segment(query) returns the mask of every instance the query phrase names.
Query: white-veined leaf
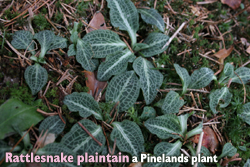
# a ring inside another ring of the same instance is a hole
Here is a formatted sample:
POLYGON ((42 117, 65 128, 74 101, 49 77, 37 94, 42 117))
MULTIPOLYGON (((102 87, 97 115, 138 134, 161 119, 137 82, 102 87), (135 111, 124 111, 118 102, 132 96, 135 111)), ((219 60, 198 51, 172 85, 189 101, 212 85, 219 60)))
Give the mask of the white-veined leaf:
POLYGON ((240 118, 242 118, 243 121, 250 125, 250 102, 243 105, 243 112, 240 114, 238 114, 240 118))
POLYGON ((246 84, 250 82, 250 69, 246 67, 241 67, 235 70, 236 75, 235 73, 232 78, 232 82, 242 84, 241 79, 245 85, 246 84), (241 80, 239 78, 240 76, 241 80))
POLYGON ((77 41, 78 37, 79 39, 78 35, 78 31, 77 31, 79 23, 78 22, 74 22, 74 26, 72 30, 70 32, 71 36, 70 37, 71 42, 76 45, 77 41))
POLYGON ((40 149, 39 148, 36 154, 41 155, 47 155, 58 156, 59 162, 57 163, 41 163, 42 165, 42 167, 77 167, 77 157, 75 153, 70 149, 68 148, 64 145, 60 143, 51 143, 40 149), (72 155, 73 157, 73 163, 69 162, 60 162, 62 152, 65 157, 66 155, 68 156, 72 155))
POLYGON ((202 132, 203 124, 204 123, 200 123, 195 129, 193 129, 186 134, 186 139, 187 139, 197 134, 200 134, 202 132))
POLYGON ((17 49, 25 49, 29 48, 28 49, 33 55, 35 54, 34 47, 34 42, 32 42, 33 36, 31 32, 30 31, 20 30, 21 31, 16 31, 13 36, 13 40, 11 42, 12 46, 17 49))
POLYGON ((41 46, 41 52, 39 56, 40 58, 44 58, 45 55, 50 48, 50 47, 53 43, 55 38, 55 34, 52 31, 46 30, 42 31, 41 31, 35 34, 34 37, 34 38, 38 40, 38 41, 41 46))
POLYGON ((160 14, 159 15, 158 11, 152 8, 150 9, 138 9, 138 11, 141 15, 142 18, 146 23, 151 24, 157 26, 160 30, 160 31, 164 32, 165 28, 164 21, 160 14))
POLYGON ((231 157, 233 156, 237 153, 237 149, 230 143, 226 143, 223 147, 221 155, 217 158, 220 159, 226 156, 231 157))
POLYGON ((220 103, 220 108, 224 108, 228 106, 231 101, 232 95, 229 91, 227 87, 222 87, 224 88, 218 89, 216 90, 209 95, 210 101, 209 100, 209 105, 214 114, 216 114, 217 113, 216 108, 220 101, 222 100, 225 103, 221 104, 220 103))
POLYGON ((162 84, 163 80, 163 75, 157 70, 151 69, 154 68, 154 67, 152 63, 141 57, 139 57, 134 61, 133 66, 133 68, 140 78, 140 88, 142 89, 144 97, 145 100, 147 105, 151 103, 155 98, 158 92, 158 90, 162 84))
POLYGON ((99 67, 98 70, 97 77, 99 81, 106 81, 113 75, 117 75, 122 73, 126 71, 128 63, 128 61, 135 55, 128 49, 125 50, 120 52, 114 55, 111 55, 106 58, 105 62, 102 62, 99 67))
POLYGON ((181 130, 181 126, 180 126, 178 118, 175 116, 176 117, 174 120, 173 115, 168 114, 164 114, 166 115, 155 117, 157 118, 148 119, 144 124, 144 125, 151 133, 156 134, 159 138, 164 139, 170 138, 171 137, 176 138, 180 137, 177 135, 173 135, 172 133, 178 134, 182 134, 181 130))
POLYGON ((110 16, 111 24, 115 27, 119 27, 120 30, 125 30, 128 32, 132 42, 132 45, 133 47, 137 40, 136 37, 136 33, 139 28, 139 15, 136 8, 133 3, 129 0, 107 0, 108 4, 108 6, 110 9, 110 16))
POLYGON ((94 53, 93 57, 96 58, 104 58, 109 55, 114 54, 118 52, 123 50, 126 46, 126 45, 119 37, 115 32, 108 30, 94 30, 96 31, 92 31, 84 36, 82 39, 82 40, 91 44, 91 48, 94 53))
POLYGON ((32 92, 32 95, 34 95, 38 92, 44 87, 47 82, 48 78, 48 74, 45 68, 44 68, 39 64, 37 63, 33 65, 26 68, 24 75, 26 81, 32 92))
POLYGON ((60 49, 65 48, 67 47, 67 39, 59 36, 55 36, 54 40, 51 46, 50 45, 50 50, 55 49, 62 48, 60 49))
POLYGON ((76 53, 76 58, 77 62, 79 62, 85 70, 90 71, 94 71, 97 67, 97 65, 95 61, 98 61, 94 59, 93 58, 94 53, 92 52, 90 44, 80 39, 77 40, 76 53))
POLYGON ((100 153, 102 150, 105 144, 106 140, 101 127, 100 125, 97 125, 93 122, 87 119, 86 119, 78 121, 95 137, 95 139, 98 141, 102 144, 102 146, 98 145, 98 143, 90 136, 86 133, 78 123, 75 124, 67 134, 65 134, 61 141, 61 143, 67 147, 75 153, 79 155, 84 155, 86 151, 90 155, 92 155, 96 153, 96 152, 100 153))
POLYGON ((245 163, 243 167, 250 167, 250 159, 248 159, 246 163, 245 163))
POLYGON ((72 56, 76 55, 76 51, 75 46, 76 45, 73 44, 69 45, 69 47, 67 53, 68 56, 72 56))
POLYGON ((140 89, 139 85, 139 81, 134 71, 128 71, 126 72, 121 74, 114 77, 110 82, 107 87, 107 90, 105 96, 107 102, 111 102, 115 103, 119 102, 119 106, 118 104, 117 109, 119 112, 125 111, 131 107, 136 101, 139 95, 139 91, 140 89))
POLYGON ((185 134, 187 131, 187 121, 188 117, 192 115, 194 112, 193 112, 183 115, 178 116, 179 121, 181 126, 182 134, 185 134))
POLYGON ((133 50, 136 52, 139 51, 143 49, 145 49, 149 47, 150 46, 144 43, 137 43, 133 46, 133 50))
POLYGON ((146 57, 150 57, 161 53, 165 51, 167 48, 166 46, 163 50, 162 48, 167 42, 169 40, 169 36, 166 35, 161 33, 150 33, 148 36, 143 42, 144 43, 149 45, 150 46, 145 49, 143 49, 139 52, 142 54, 146 57))
POLYGON ((143 108, 143 112, 140 117, 140 119, 145 120, 151 118, 155 118, 156 116, 156 112, 154 108, 153 107, 149 107, 147 106, 143 108))
POLYGON ((165 114, 172 113, 178 113, 180 108, 184 105, 184 101, 179 95, 179 94, 173 91, 170 91, 166 96, 164 100, 163 104, 161 108, 163 113, 165 114))
POLYGON ((191 81, 191 78, 188 73, 186 69, 181 67, 177 64, 174 64, 175 69, 177 73, 181 79, 183 88, 183 90, 182 94, 184 94, 186 92, 187 88, 191 81))
POLYGON ((194 89, 198 89, 206 87, 213 79, 214 75, 214 73, 211 69, 204 67, 194 71, 191 76, 191 81, 189 86, 187 87, 194 89))
POLYGON ((231 77, 233 77, 234 73, 234 66, 231 64, 230 63, 226 63, 226 65, 224 67, 223 72, 226 76, 231 77))
POLYGON ((201 146, 201 148, 200 152, 201 156, 211 156, 211 155, 210 151, 206 148, 207 147, 201 146))
POLYGON ((116 143, 119 150, 123 152, 127 152, 134 156, 140 157, 140 155, 143 151, 144 153, 144 148, 143 143, 144 145, 144 139, 141 130, 138 125, 134 122, 127 120, 122 121, 124 122, 113 122, 114 128, 111 133, 111 139, 113 142, 116 138, 116 143))
POLYGON ((157 156, 161 156, 159 155, 165 154, 167 156, 179 156, 180 154, 180 150, 182 146, 183 143, 182 142, 178 140, 179 141, 174 142, 176 143, 161 142, 157 144, 154 148, 154 154, 157 156))
MULTIPOLYGON (((43 133, 44 133, 48 130, 47 134, 48 133, 52 133, 58 135, 64 130, 65 125, 62 121, 58 115, 54 116, 50 116, 43 120, 39 127, 39 132, 41 133, 43 129, 43 133)), ((64 117, 62 118, 65 120, 67 120, 64 117)))
POLYGON ((80 116, 85 118, 91 116, 89 115, 94 115, 96 119, 101 120, 102 120, 101 109, 100 109, 98 104, 90 94, 83 92, 79 93, 75 92, 71 94, 66 96, 65 97, 63 102, 66 104, 70 111, 75 112, 79 111, 79 114, 80 116))

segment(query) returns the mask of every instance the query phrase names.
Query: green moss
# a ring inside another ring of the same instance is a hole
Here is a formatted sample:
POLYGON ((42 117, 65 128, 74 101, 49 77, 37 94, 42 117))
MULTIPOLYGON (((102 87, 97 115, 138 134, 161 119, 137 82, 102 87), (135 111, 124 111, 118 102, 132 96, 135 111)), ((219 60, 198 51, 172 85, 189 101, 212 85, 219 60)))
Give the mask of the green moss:
POLYGON ((36 15, 34 18, 33 22, 35 26, 36 27, 41 30, 42 30, 50 28, 50 24, 48 23, 46 18, 40 13, 41 14, 36 15))

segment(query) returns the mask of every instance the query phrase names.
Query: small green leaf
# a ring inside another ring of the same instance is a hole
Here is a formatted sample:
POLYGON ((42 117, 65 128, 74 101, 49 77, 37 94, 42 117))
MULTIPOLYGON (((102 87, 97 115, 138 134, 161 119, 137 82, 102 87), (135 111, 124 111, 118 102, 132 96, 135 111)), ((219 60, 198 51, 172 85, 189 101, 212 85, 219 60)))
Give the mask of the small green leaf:
POLYGON ((188 73, 186 69, 181 67, 177 64, 174 64, 175 69, 177 73, 181 79, 183 87, 183 91, 182 94, 185 94, 186 91, 189 84, 190 84, 191 80, 191 78, 188 73))
POLYGON ((137 77, 134 72, 135 71, 128 71, 126 72, 121 74, 114 77, 110 82, 107 87, 107 90, 105 96, 107 102, 111 102, 115 103, 119 102, 119 105, 117 106, 117 110, 120 112, 128 110, 136 101, 139 95, 139 91, 140 89, 139 85, 139 81, 137 77))
POLYGON ((138 9, 139 14, 140 13, 143 20, 144 21, 149 24, 150 24, 157 26, 163 33, 165 29, 164 21, 160 14, 159 15, 158 11, 152 8, 150 9, 138 9))
POLYGON ((91 46, 91 48, 94 53, 93 57, 96 58, 105 58, 106 56, 114 54, 123 50, 127 46, 119 37, 115 32, 108 30, 94 30, 96 31, 92 31, 84 36, 84 38, 82 38, 83 41, 88 42, 91 46))
POLYGON ((55 38, 55 34, 52 31, 46 30, 42 31, 39 31, 41 32, 35 34, 34 37, 34 38, 38 40, 38 41, 41 46, 41 52, 39 56, 39 58, 43 59, 45 55, 50 48, 53 43, 55 38))
POLYGON ((110 16, 111 24, 115 27, 119 27, 120 30, 124 30, 127 31, 130 37, 132 42, 132 45, 133 47, 137 40, 136 37, 136 33, 139 28, 139 15, 135 6, 130 0, 107 0, 108 4, 108 6, 110 9, 110 16))
POLYGON ((72 30, 70 32, 71 36, 70 37, 71 42, 76 45, 77 41, 78 37, 79 39, 78 35, 78 31, 77 31, 79 23, 78 22, 74 22, 74 26, 72 30))
POLYGON ((145 49, 142 49, 140 52, 146 57, 151 57, 155 55, 159 54, 163 52, 168 48, 166 46, 163 50, 162 48, 167 42, 169 40, 169 36, 166 35, 161 33, 150 33, 149 36, 142 42, 149 45, 150 46, 145 49))
POLYGON ((68 133, 64 135, 61 141, 61 144, 65 145, 67 147, 75 153, 79 155, 84 155, 86 151, 89 155, 92 155, 96 153, 96 152, 100 153, 102 150, 105 144, 106 140, 101 127, 100 125, 97 125, 93 122, 87 119, 86 119, 78 121, 95 137, 95 139, 98 141, 102 144, 102 146, 98 145, 98 143, 82 129, 78 123, 75 124, 68 133))
POLYGON ((93 57, 94 53, 92 52, 90 44, 87 43, 80 39, 77 40, 76 53, 76 58, 77 62, 79 62, 85 70, 90 71, 94 71, 97 67, 96 60, 93 59, 93 57))
POLYGON ((119 150, 123 152, 127 152, 134 156, 140 157, 140 155, 143 151, 144 153, 144 148, 143 143, 144 145, 144 139, 141 130, 138 125, 134 122, 127 120, 122 121, 124 122, 113 122, 114 128, 111 133, 111 139, 113 142, 116 138, 116 143, 119 150))
MULTIPOLYGON (((39 132, 41 133, 43 129, 44 134, 47 130, 49 131, 46 133, 52 133, 58 135, 64 130, 65 126, 65 125, 62 121, 59 116, 55 115, 57 116, 50 116, 43 120, 39 127, 39 132)), ((62 118, 65 120, 67 120, 64 117, 62 118)))
POLYGON ((224 108, 228 106, 229 105, 231 101, 232 95, 229 91, 227 87, 222 87, 224 88, 218 89, 216 90, 209 95, 210 101, 209 100, 209 105, 214 114, 218 113, 217 112, 216 108, 220 101, 223 100, 224 104, 220 104, 220 108, 224 108))
POLYGON ((220 159, 226 156, 230 157, 234 156, 237 152, 237 150, 234 146, 233 147, 231 143, 226 143, 223 147, 221 155, 217 158, 220 159))
POLYGON ((55 36, 54 40, 52 44, 53 45, 51 45, 49 50, 51 50, 60 48, 63 49, 61 48, 66 48, 67 46, 67 39, 59 36, 55 36))
POLYGON ((21 31, 16 31, 13 36, 13 40, 11 41, 11 45, 12 44, 14 48, 19 49, 25 49, 29 48, 28 49, 33 55, 35 54, 34 47, 34 42, 32 42, 33 36, 31 32, 30 31, 20 30, 21 31))
POLYGON ((26 81, 32 92, 32 95, 34 95, 40 91, 46 84, 48 79, 48 74, 45 68, 44 68, 39 64, 37 63, 33 65, 26 68, 24 75, 26 81))
POLYGON ((35 125, 39 122, 44 119, 42 115, 40 113, 36 112, 37 107, 35 106, 30 106, 23 103, 23 102, 16 99, 10 99, 0 106, 0 116, 1 114, 0 121, 0 130, 1 128, 0 135, 0 139, 4 139, 5 137, 10 135, 14 132, 16 132, 14 128, 17 127, 19 131, 23 131, 29 128, 30 126, 35 125))
POLYGON ((144 124, 144 125, 151 133, 156 134, 159 138, 163 139, 167 139, 171 137, 177 138, 180 136, 174 135, 171 134, 173 133, 178 134, 182 134, 181 129, 181 125, 180 127, 179 121, 177 117, 170 114, 164 114, 166 115, 155 117, 157 118, 148 119, 144 124), (173 118, 174 116, 175 118, 175 119, 173 118))
POLYGON ((190 116, 195 112, 193 112, 183 115, 178 116, 179 121, 181 126, 182 132, 182 134, 186 134, 187 130, 187 120, 189 116, 190 116))
POLYGON ((184 101, 179 95, 179 94, 173 91, 170 91, 165 98, 163 104, 161 108, 162 108, 162 112, 165 114, 172 113, 178 113, 180 108, 184 105, 184 101))
POLYGON ((233 78, 234 72, 234 66, 232 64, 228 63, 226 63, 225 67, 224 65, 223 73, 227 76, 231 78, 232 76, 233 78))
POLYGON ((186 134, 186 139, 187 139, 197 134, 200 134, 202 132, 203 124, 204 123, 200 123, 195 129, 193 129, 186 134))
POLYGON ((245 163, 243 167, 250 167, 250 159, 248 159, 246 163, 245 163))
POLYGON ((145 49, 149 47, 150 46, 144 43, 137 43, 133 46, 133 50, 136 52, 139 51, 143 49, 145 49))
POLYGON ((250 103, 247 103, 243 105, 243 112, 240 114, 237 115, 241 118, 242 118, 243 121, 250 125, 250 103))
POLYGON ((66 104, 70 111, 75 112, 79 111, 79 115, 82 117, 86 118, 90 116, 90 115, 94 115, 96 119, 101 120, 102 120, 101 109, 100 109, 98 104, 91 95, 85 92, 82 92, 80 93, 75 92, 71 94, 66 96, 65 97, 63 102, 66 104))
POLYGON ((118 54, 108 56, 105 61, 101 63, 98 69, 97 77, 99 81, 106 81, 113 75, 117 75, 122 73, 126 71, 127 69, 128 61, 135 55, 128 49, 126 49, 121 52, 117 53, 118 54))
POLYGON ((152 107, 147 107, 149 106, 143 108, 143 113, 141 114, 140 119, 145 120, 151 118, 155 118, 156 116, 156 112, 154 108, 152 107))
POLYGON ((244 84, 246 84, 250 82, 250 69, 246 67, 241 67, 235 70, 236 75, 235 73, 232 78, 232 82, 240 84, 242 84, 242 82, 240 81, 242 80, 244 84), (241 80, 239 79, 240 78, 241 78, 241 80))
POLYGON ((154 154, 157 156, 161 156, 159 155, 165 154, 167 156, 179 156, 180 154, 180 150, 182 146, 183 143, 182 142, 178 140, 179 141, 174 142, 176 143, 161 142, 156 145, 154 149, 154 154))
POLYGON ((76 51, 75 46, 76 45, 73 44, 69 45, 69 48, 67 54, 68 56, 72 56, 76 55, 76 51))
POLYGON ((206 148, 207 147, 201 146, 201 148, 200 152, 201 156, 211 156, 211 155, 210 151, 206 148))
POLYGON ((154 68, 153 64, 145 59, 141 57, 138 57, 134 62, 133 64, 133 68, 140 78, 140 88, 142 89, 144 97, 145 100, 147 105, 151 103, 155 98, 158 92, 158 90, 162 84, 163 80, 163 75, 157 70, 153 70, 150 68, 154 68))
POLYGON ((211 69, 204 67, 194 71, 191 76, 191 81, 189 86, 187 87, 194 89, 198 89, 206 87, 213 79, 214 75, 214 73, 211 69))

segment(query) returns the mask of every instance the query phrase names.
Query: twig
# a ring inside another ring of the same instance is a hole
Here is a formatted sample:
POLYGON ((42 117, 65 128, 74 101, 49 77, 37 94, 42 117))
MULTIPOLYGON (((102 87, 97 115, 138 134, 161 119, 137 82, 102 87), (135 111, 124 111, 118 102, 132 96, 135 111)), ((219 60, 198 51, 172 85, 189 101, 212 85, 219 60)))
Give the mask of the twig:
POLYGON ((58 113, 48 113, 38 108, 36 111, 44 115, 51 116, 58 115, 58 113))
POLYGON ((190 155, 183 149, 180 150, 187 156, 190 157, 190 155))
MULTIPOLYGON (((181 88, 173 88, 169 89, 161 89, 158 91, 164 92, 168 92, 172 90, 172 91, 176 91, 180 90, 180 91, 184 89, 181 88)), ((196 89, 187 89, 187 91, 194 91, 204 93, 211 93, 209 91, 196 89)))
POLYGON ((222 65, 223 64, 218 61, 211 58, 206 55, 204 55, 200 53, 199 54, 199 55, 208 59, 217 63, 218 64, 222 65))
POLYGON ((131 52, 134 53, 132 49, 125 39, 123 38, 122 38, 125 43, 131 52))
POLYGON ((243 67, 249 64, 250 62, 250 60, 249 60, 240 67, 243 67))
POLYGON ((182 24, 178 29, 171 37, 168 41, 162 48, 163 49, 171 43, 172 41, 182 29, 186 24, 186 22, 183 22, 182 24))
POLYGON ((110 155, 114 155, 115 150, 116 146, 116 138, 115 138, 113 147, 112 154, 110 155))
POLYGON ((195 100, 194 96, 192 92, 190 92, 191 97, 194 103, 196 108, 198 108, 197 104, 195 100))
POLYGON ((79 122, 78 123, 80 127, 82 127, 83 130, 91 137, 92 137, 92 139, 96 142, 97 142, 98 145, 102 146, 102 143, 99 142, 87 129, 79 122))
POLYGON ((45 96, 50 85, 51 81, 49 81, 44 92, 43 96, 45 96))
MULTIPOLYGON (((203 137, 204 132, 202 131, 200 135, 198 144, 196 152, 196 156, 199 154, 201 149, 203 137)), ((198 163, 199 162, 195 163, 194 167, 197 167, 198 163)))

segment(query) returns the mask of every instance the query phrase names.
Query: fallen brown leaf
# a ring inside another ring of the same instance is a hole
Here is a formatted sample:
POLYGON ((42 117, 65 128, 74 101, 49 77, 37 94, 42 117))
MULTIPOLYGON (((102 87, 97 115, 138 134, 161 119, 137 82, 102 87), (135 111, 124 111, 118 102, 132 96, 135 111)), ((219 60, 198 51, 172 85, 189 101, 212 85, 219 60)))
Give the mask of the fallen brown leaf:
MULTIPOLYGON (((215 152, 216 152, 219 145, 219 143, 216 135, 214 131, 208 126, 206 126, 203 130, 204 133, 202 142, 202 146, 203 146, 210 150, 211 153, 215 154, 215 152)), ((200 134, 198 134, 194 136, 192 140, 194 143, 198 143, 199 141, 200 134)))
POLYGON ((83 71, 85 75, 86 79, 87 78, 86 82, 86 86, 89 88, 89 92, 88 93, 94 97, 96 100, 99 94, 106 86, 107 82, 102 82, 97 80, 96 75, 96 73, 88 71, 84 70, 86 71, 83 71))
POLYGON ((96 29, 90 28, 93 27, 97 29, 101 29, 105 30, 107 29, 104 17, 102 14, 103 13, 98 12, 97 14, 96 12, 89 24, 90 26, 92 26, 87 28, 87 33, 88 33, 95 30, 96 29))
POLYGON ((233 9, 235 10, 236 9, 240 7, 241 1, 242 0, 221 0, 222 3, 227 5, 233 9))
POLYGON ((214 56, 220 59, 218 61, 223 65, 220 65, 220 70, 224 69, 223 68, 224 63, 224 59, 230 55, 233 50, 234 46, 233 48, 233 44, 229 49, 224 49, 226 48, 219 50, 216 54, 215 52, 214 56))
POLYGON ((237 153, 233 156, 234 157, 228 158, 225 157, 221 165, 221 166, 225 166, 228 165, 229 162, 237 161, 241 161, 242 159, 237 157, 240 155, 237 153))
POLYGON ((246 50, 246 52, 250 54, 250 45, 246 50))

